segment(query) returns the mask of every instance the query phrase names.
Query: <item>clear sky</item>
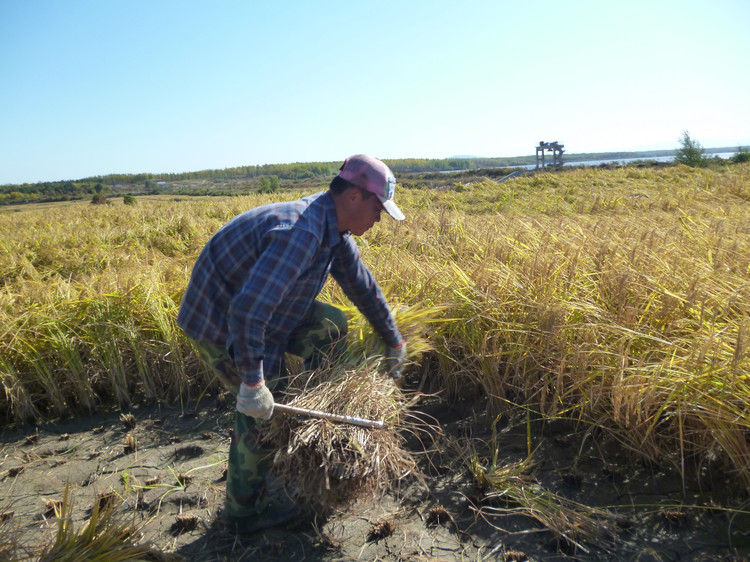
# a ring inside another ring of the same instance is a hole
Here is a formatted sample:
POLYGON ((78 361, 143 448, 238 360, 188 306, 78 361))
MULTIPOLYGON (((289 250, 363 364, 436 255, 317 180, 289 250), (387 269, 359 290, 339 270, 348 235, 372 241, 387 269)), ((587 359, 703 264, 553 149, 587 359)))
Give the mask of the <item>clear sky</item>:
POLYGON ((750 145, 750 0, 632 0, 623 3, 606 0, 414 0, 370 2, 316 0, 0 0, 0 184, 76 179, 113 173, 169 173, 271 163, 338 161, 360 151, 384 158, 442 158, 459 155, 494 157, 532 154, 540 140, 564 142, 568 153, 677 148, 683 129, 705 147, 750 145))

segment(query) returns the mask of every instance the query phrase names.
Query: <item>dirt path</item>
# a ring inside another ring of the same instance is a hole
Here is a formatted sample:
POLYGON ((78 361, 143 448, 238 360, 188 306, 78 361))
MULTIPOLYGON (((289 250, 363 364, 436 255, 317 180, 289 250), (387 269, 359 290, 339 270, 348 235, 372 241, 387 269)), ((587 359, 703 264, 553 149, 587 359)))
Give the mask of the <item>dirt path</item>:
MULTIPOLYGON (((385 497, 357 502, 323 520, 304 520, 292 528, 273 529, 253 536, 238 536, 225 528, 219 516, 224 500, 225 468, 233 413, 229 404, 204 403, 192 413, 174 409, 151 407, 131 410, 132 420, 115 413, 3 434, 0 446, 0 536, 23 545, 38 545, 52 539, 57 529, 49 502, 61 500, 67 485, 74 505, 72 518, 76 529, 82 529, 94 504, 114 494, 123 513, 133 514, 143 538, 165 553, 164 560, 318 560, 322 561, 375 560, 452 561, 483 560, 746 560, 750 552, 750 519, 747 495, 732 488, 731 478, 709 480, 705 475, 683 491, 682 482, 668 468, 637 466, 626 473, 624 467, 634 465, 621 448, 599 442, 592 435, 583 440, 575 428, 562 424, 536 424, 533 432, 534 468, 528 476, 545 489, 581 504, 610 509, 617 514, 600 541, 572 543, 557 539, 536 521, 508 503, 486 503, 466 470, 466 457, 489 439, 487 419, 437 403, 424 405, 440 422, 445 434, 433 444, 410 443, 414 451, 427 444, 420 456, 427 486, 416 480, 406 481, 385 497), (489 505, 497 515, 485 519, 477 513, 489 505), (744 508, 744 515, 722 507, 744 508)), ((499 459, 509 462, 525 458, 528 448, 526 427, 503 421, 498 427, 499 459)))

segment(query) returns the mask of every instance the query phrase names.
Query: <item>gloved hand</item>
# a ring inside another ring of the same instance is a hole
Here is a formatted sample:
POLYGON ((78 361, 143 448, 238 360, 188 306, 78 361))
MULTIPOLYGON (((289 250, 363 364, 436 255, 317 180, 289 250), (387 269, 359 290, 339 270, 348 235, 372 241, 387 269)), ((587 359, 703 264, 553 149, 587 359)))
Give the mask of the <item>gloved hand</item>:
POLYGON ((237 411, 254 418, 261 418, 267 420, 271 418, 274 407, 274 400, 270 391, 266 386, 263 380, 257 386, 251 386, 243 382, 240 386, 239 393, 237 397, 236 407, 237 411))
POLYGON ((386 372, 389 376, 395 380, 399 380, 402 376, 402 372, 407 356, 407 349, 406 342, 402 341, 401 345, 397 347, 387 347, 385 356, 386 372))

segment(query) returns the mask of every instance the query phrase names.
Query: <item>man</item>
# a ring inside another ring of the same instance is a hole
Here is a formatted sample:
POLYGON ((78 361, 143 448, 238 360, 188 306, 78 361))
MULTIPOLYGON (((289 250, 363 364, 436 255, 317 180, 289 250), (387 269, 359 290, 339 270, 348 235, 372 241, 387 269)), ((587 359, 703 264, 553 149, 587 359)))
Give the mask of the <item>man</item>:
POLYGON ((302 356, 306 369, 313 369, 344 351, 348 320, 341 310, 316 299, 330 273, 383 339, 386 347, 385 361, 390 377, 399 378, 406 358, 406 346, 377 282, 363 263, 353 235, 361 236, 379 221, 383 209, 397 221, 405 218, 394 202, 395 176, 381 160, 360 154, 347 158, 328 190, 296 201, 271 204, 248 210, 229 221, 207 243, 196 263, 178 314, 178 322, 205 361, 224 384, 237 395, 234 431, 229 451, 226 512, 228 520, 242 530, 251 531, 280 523, 295 515, 294 502, 280 493, 271 493, 268 477, 273 452, 260 447, 257 441, 259 420, 271 418, 274 402, 271 390, 284 384, 284 353, 302 356))

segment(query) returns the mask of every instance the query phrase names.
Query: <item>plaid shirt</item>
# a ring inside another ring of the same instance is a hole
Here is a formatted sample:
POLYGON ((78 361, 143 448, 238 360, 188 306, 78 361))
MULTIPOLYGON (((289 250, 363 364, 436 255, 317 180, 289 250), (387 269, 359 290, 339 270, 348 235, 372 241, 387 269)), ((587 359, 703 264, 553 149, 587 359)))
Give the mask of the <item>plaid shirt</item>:
POLYGON ((263 371, 280 368, 290 335, 300 323, 330 274, 390 347, 401 343, 401 336, 380 288, 361 259, 360 252, 351 234, 338 232, 336 213, 332 197, 327 191, 295 201, 265 205, 242 213, 225 224, 207 243, 196 262, 178 314, 178 324, 192 338, 231 349, 234 360, 244 381, 253 385, 263 379, 263 371))

